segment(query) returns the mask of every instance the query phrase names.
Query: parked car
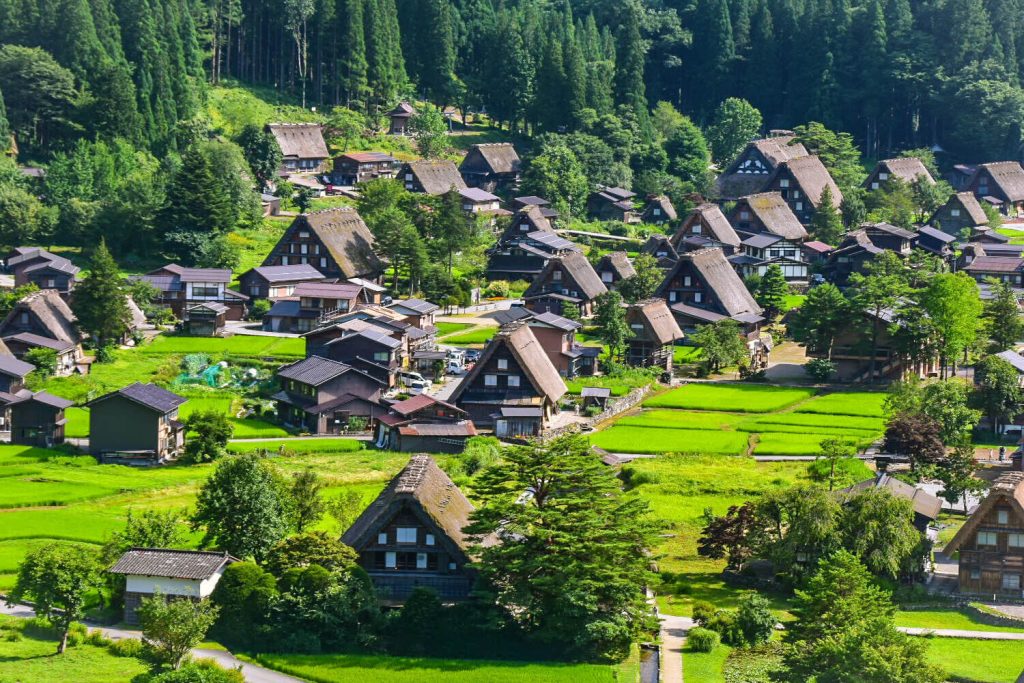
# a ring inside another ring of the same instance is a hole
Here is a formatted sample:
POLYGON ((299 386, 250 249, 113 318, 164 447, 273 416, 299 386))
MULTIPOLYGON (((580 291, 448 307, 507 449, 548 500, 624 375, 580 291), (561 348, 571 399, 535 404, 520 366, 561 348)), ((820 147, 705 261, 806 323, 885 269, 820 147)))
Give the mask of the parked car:
POLYGON ((481 352, 476 349, 467 349, 465 352, 465 358, 466 362, 475 362, 479 360, 481 356, 481 352))

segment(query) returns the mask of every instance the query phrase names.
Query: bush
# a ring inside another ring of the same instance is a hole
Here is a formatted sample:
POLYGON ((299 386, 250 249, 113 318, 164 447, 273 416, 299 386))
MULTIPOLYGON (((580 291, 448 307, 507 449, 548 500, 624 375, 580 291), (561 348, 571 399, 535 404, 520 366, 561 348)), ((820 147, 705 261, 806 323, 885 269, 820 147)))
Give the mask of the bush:
POLYGON ((756 593, 751 593, 740 605, 736 618, 736 622, 748 645, 758 645, 769 640, 773 632, 777 620, 771 610, 768 601, 762 596, 756 593))
POLYGON ((820 382, 825 382, 829 380, 836 371, 836 364, 825 358, 816 358, 808 361, 804 367, 806 373, 814 380, 820 382))
POLYGON ((247 318, 252 321, 260 321, 270 309, 271 305, 270 301, 265 299, 257 299, 251 303, 247 318))
POLYGON ((505 280, 493 280, 487 286, 484 295, 489 298, 506 298, 509 294, 509 282, 505 280))
POLYGON ((235 669, 229 670, 219 666, 213 659, 202 659, 187 663, 177 670, 165 672, 145 679, 145 683, 244 683, 245 679, 241 671, 235 669))
POLYGON ((86 643, 99 647, 109 647, 114 641, 108 638, 99 630, 90 630, 85 640, 86 643))
POLYGON ((716 610, 710 602, 700 600, 694 602, 692 609, 692 617, 695 623, 699 626, 704 626, 714 617, 716 610))
POLYGON ((143 656, 145 648, 141 640, 133 638, 127 638, 113 641, 108 647, 108 651, 112 654, 119 657, 140 658, 143 656))
POLYGON ((695 627, 688 632, 687 637, 687 643, 693 651, 706 653, 714 650, 720 643, 720 638, 719 634, 711 630, 700 627, 695 627))
POLYGON ((22 640, 22 634, 18 631, 9 631, 4 636, 4 640, 7 642, 17 642, 22 640))

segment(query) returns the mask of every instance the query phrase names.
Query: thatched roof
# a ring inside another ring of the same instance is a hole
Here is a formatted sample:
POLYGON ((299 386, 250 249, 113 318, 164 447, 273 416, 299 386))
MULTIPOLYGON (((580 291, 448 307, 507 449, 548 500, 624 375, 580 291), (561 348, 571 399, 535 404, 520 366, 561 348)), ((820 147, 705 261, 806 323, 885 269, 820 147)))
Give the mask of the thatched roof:
POLYGON ((800 143, 793 143, 794 136, 788 135, 755 140, 749 143, 745 149, 716 180, 714 190, 715 195, 724 198, 736 198, 756 192, 763 187, 765 177, 764 173, 744 173, 739 165, 755 150, 763 157, 772 171, 781 163, 790 159, 807 155, 807 149, 800 143))
POLYGON ((660 233, 653 233, 641 247, 640 252, 659 258, 667 258, 673 261, 678 259, 678 250, 673 246, 672 241, 668 236, 660 233), (665 252, 665 256, 661 257, 657 256, 659 252, 665 252))
POLYGON ((879 172, 888 172, 889 179, 898 178, 909 184, 919 177, 923 177, 929 184, 935 184, 934 178, 920 159, 915 157, 904 157, 879 161, 874 170, 865 181, 865 187, 870 189, 870 183, 876 180, 879 172))
MULTIPOLYGON (((995 185, 1006 199, 1011 202, 1024 201, 1024 169, 1017 161, 1005 161, 980 164, 968 184, 971 187, 978 175, 987 172, 995 185)), ((990 190, 989 195, 993 194, 990 190)))
POLYGON ((1024 518, 1024 472, 1013 471, 1003 474, 993 483, 986 497, 942 551, 948 555, 954 552, 973 539, 975 533, 982 522, 996 505, 1007 505, 1013 509, 1018 517, 1024 518))
POLYGON ((671 241, 674 248, 679 252, 683 240, 694 235, 692 229, 695 224, 701 224, 701 234, 706 235, 719 242, 736 248, 742 243, 740 239, 719 206, 713 203, 702 203, 695 208, 672 237, 671 241))
POLYGON ((387 117, 407 118, 416 115, 417 113, 416 109, 409 103, 404 101, 397 104, 392 110, 388 112, 387 117))
POLYGON ((628 257, 627 253, 623 251, 610 252, 602 256, 595 269, 599 273, 607 271, 614 273, 617 279, 626 279, 636 274, 636 272, 628 257))
POLYGON ((273 135, 285 158, 291 157, 300 158, 327 159, 330 155, 322 134, 322 127, 315 123, 272 123, 267 125, 268 131, 273 135))
POLYGON ((0 330, 5 336, 9 334, 8 327, 23 311, 27 311, 35 317, 46 331, 48 337, 74 346, 79 343, 80 337, 75 324, 75 317, 67 303, 60 296, 56 290, 46 289, 29 294, 18 302, 0 325, 0 330))
POLYGON ((826 168, 817 155, 807 155, 802 157, 793 158, 780 164, 765 186, 770 186, 776 176, 788 170, 813 206, 817 208, 820 204, 821 195, 825 187, 830 187, 834 207, 838 210, 844 197, 826 168))
POLYGON ((483 371, 488 361, 500 347, 506 347, 521 369, 535 391, 552 403, 557 402, 568 390, 563 380, 529 326, 521 320, 502 327, 487 345, 480 359, 451 395, 450 402, 458 404, 459 399, 483 371))
POLYGON ((337 207, 301 215, 296 218, 291 229, 297 224, 304 224, 317 235, 344 274, 345 279, 369 275, 377 275, 384 268, 373 247, 374 238, 368 227, 355 209, 350 207, 337 207))
MULTIPOLYGON (((542 294, 542 290, 551 282, 550 275, 556 269, 561 268, 576 285, 582 298, 586 300, 591 300, 607 292, 607 288, 587 258, 580 252, 569 252, 562 255, 549 259, 544 268, 523 295, 526 298, 542 294)), ((561 283, 569 287, 569 283, 564 277, 561 283)))
POLYGON ((518 173, 520 169, 520 159, 512 143, 485 143, 472 145, 469 149, 466 156, 460 165, 460 170, 465 171, 470 170, 474 172, 488 172, 494 174, 511 174, 518 173))
POLYGON ((760 315, 762 311, 720 248, 709 248, 681 254, 678 262, 668 274, 656 293, 659 297, 667 289, 667 285, 675 278, 675 273, 689 264, 707 286, 718 302, 725 314, 731 317, 747 313, 760 315))
POLYGON ((678 216, 676 209, 668 196, 664 195, 653 195, 647 197, 645 205, 642 214, 642 220, 646 222, 659 222, 663 220, 675 221, 678 216), (660 209, 660 215, 656 215, 652 212, 656 208, 660 209))
POLYGON ((627 310, 626 317, 629 324, 642 324, 647 331, 650 339, 660 344, 670 344, 684 336, 668 306, 664 299, 652 298, 630 305, 627 310))
POLYGON ((388 484, 378 496, 362 513, 342 536, 342 542, 358 550, 375 541, 376 534, 387 526, 400 511, 411 512, 441 533, 440 543, 459 550, 464 557, 470 544, 463 531, 474 508, 466 497, 429 455, 418 454, 411 457, 410 461, 388 484))
POLYGON ((440 195, 449 192, 453 187, 458 190, 467 188, 466 184, 454 163, 448 160, 425 160, 408 161, 399 172, 399 177, 404 178, 406 173, 412 173, 427 194, 434 195, 440 195))
POLYGON ((763 224, 768 232, 789 239, 803 239, 807 237, 806 230, 779 192, 765 192, 748 196, 740 199, 733 212, 734 222, 740 211, 745 207, 763 224))
POLYGON ((966 191, 956 193, 951 195, 945 206, 939 209, 940 212, 946 209, 951 204, 959 204, 962 209, 966 212, 967 216, 974 225, 978 226, 987 225, 989 221, 988 217, 972 192, 966 191))

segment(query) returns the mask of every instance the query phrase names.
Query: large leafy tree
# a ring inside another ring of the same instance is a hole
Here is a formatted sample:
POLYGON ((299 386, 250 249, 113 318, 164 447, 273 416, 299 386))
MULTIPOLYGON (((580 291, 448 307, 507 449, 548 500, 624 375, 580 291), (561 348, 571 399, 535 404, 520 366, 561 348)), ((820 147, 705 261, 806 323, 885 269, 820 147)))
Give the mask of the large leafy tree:
POLYGON ((823 560, 804 591, 797 591, 797 621, 787 627, 785 662, 788 668, 782 675, 786 681, 872 681, 880 683, 939 683, 946 678, 926 657, 927 643, 898 632, 894 620, 895 608, 886 592, 875 585, 868 570, 852 553, 842 550, 823 560))
POLYGON ((582 215, 589 190, 587 175, 575 154, 566 146, 549 146, 539 155, 530 160, 523 173, 521 187, 522 192, 546 198, 564 215, 582 215))
POLYGON ((945 446, 942 439, 942 425, 935 419, 920 413, 899 413, 890 420, 886 428, 884 446, 887 452, 895 453, 909 457, 913 468, 922 464, 938 462, 945 456, 945 446))
POLYGON ((479 540, 496 533, 501 542, 477 546, 478 566, 484 586, 494 603, 504 608, 508 616, 535 639, 563 644, 581 656, 615 659, 625 654, 634 638, 651 627, 651 610, 645 599, 645 586, 651 578, 648 553, 658 529, 643 499, 624 496, 618 478, 592 453, 585 438, 570 434, 542 444, 515 447, 504 452, 502 464, 486 468, 478 477, 475 491, 485 503, 473 513, 467 531, 479 540))
POLYGON ((845 502, 840 529, 844 537, 843 546, 861 560, 871 573, 897 580, 903 572, 912 571, 916 574, 923 559, 921 533, 913 526, 914 512, 910 501, 893 495, 888 491, 875 489, 852 496, 845 502))
POLYGON ((929 284, 922 293, 920 299, 921 306, 933 323, 937 338, 941 364, 941 374, 945 378, 947 363, 952 361, 954 373, 957 359, 975 340, 981 325, 982 304, 976 282, 965 273, 945 273, 934 276, 929 284))
POLYGON ((33 143, 45 147, 56 138, 66 134, 72 125, 72 119, 78 95, 73 74, 58 63, 48 52, 40 48, 9 44, 0 47, 0 89, 3 93, 6 109, 6 115, 11 127, 18 135, 20 144, 33 143))
POLYGON ((150 598, 143 599, 138 611, 144 641, 148 644, 156 659, 174 669, 178 669, 191 650, 199 645, 215 621, 218 613, 218 607, 209 600, 194 601, 187 599, 166 600, 163 595, 157 594, 150 598))
POLYGON ((427 107, 423 108, 411 121, 411 126, 418 150, 421 156, 428 158, 437 158, 443 155, 449 147, 450 141, 448 133, 448 123, 441 111, 435 107, 427 107))
POLYGON ((695 344, 701 348, 703 354, 703 358, 709 372, 717 372, 723 367, 741 363, 747 356, 748 350, 746 344, 741 336, 741 331, 738 323, 731 319, 726 318, 709 324, 700 326, 692 338, 695 344))
POLYGON ((276 177, 282 161, 282 151, 273 135, 254 124, 246 124, 236 140, 243 153, 259 189, 263 190, 276 177))
POLYGON ((869 366, 869 377, 873 380, 876 374, 878 341, 880 334, 887 324, 884 315, 895 308, 898 302, 909 293, 909 287, 899 257, 893 252, 887 250, 868 263, 865 274, 855 273, 850 276, 851 306, 866 319, 869 327, 871 360, 869 366))
POLYGON ((998 433, 1003 423, 1014 418, 1018 414, 1022 396, 1018 372, 1009 362, 998 356, 990 355, 975 366, 975 388, 972 396, 974 405, 986 415, 992 430, 998 433))
POLYGON ((118 267, 102 239, 93 253, 88 274, 74 289, 71 306, 80 327, 90 332, 96 340, 98 348, 118 343, 127 332, 131 323, 131 315, 128 305, 128 295, 127 288, 118 267))
POLYGON ((664 274, 658 265, 657 259, 649 254, 641 253, 634 259, 633 264, 635 274, 620 283, 619 290, 626 301, 630 303, 635 303, 651 297, 664 278, 664 274))
POLYGON ((617 291, 611 291, 599 296, 596 303, 595 320, 598 330, 599 337, 609 348, 609 357, 613 359, 621 358, 627 343, 634 335, 626 321, 626 311, 623 305, 622 297, 617 291))
POLYGON ((191 520, 194 529, 205 528, 205 540, 218 546, 240 558, 254 557, 261 561, 273 545, 288 533, 290 518, 290 502, 286 483, 267 461, 254 454, 247 454, 222 460, 200 490, 191 520))
POLYGON ((748 142, 756 137, 761 127, 762 121, 761 113, 747 101, 740 98, 731 97, 724 100, 716 109, 711 124, 707 130, 707 138, 711 148, 713 159, 720 165, 728 164, 745 146, 748 142))
POLYGON ((58 543, 47 543, 29 552, 19 566, 15 586, 8 598, 13 601, 31 600, 36 613, 50 620, 60 634, 56 653, 61 654, 66 650, 68 634, 72 623, 82 619, 85 614, 86 599, 89 592, 99 587, 101 581, 96 553, 81 546, 58 543))

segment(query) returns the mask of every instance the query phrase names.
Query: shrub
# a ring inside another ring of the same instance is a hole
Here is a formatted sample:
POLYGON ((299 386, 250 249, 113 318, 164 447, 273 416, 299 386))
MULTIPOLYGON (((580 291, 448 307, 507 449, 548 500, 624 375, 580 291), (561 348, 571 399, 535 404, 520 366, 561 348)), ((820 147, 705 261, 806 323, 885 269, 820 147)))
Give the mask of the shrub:
POLYGON ((269 300, 263 299, 256 299, 250 306, 249 312, 247 318, 252 321, 260 321, 270 309, 271 307, 269 300))
POLYGON ((358 416, 350 416, 347 421, 347 427, 348 431, 359 432, 366 430, 368 423, 367 418, 358 416))
POLYGON ((4 636, 4 640, 7 642, 17 642, 22 640, 22 634, 18 631, 9 631, 4 636))
POLYGON ((86 643, 99 647, 109 647, 113 641, 105 636, 99 629, 95 630, 90 630, 85 640, 86 643))
POLYGON ((144 645, 141 640, 133 638, 126 638, 113 641, 108 647, 108 651, 112 654, 119 657, 128 657, 141 658, 144 653, 144 645))
POLYGON ((692 617, 695 623, 699 626, 705 626, 714 615, 716 610, 710 602, 700 600, 694 602, 692 609, 692 617))
POLYGON ((485 291, 485 296, 489 298, 504 298, 508 297, 509 291, 509 282, 505 280, 494 280, 489 283, 485 291))
POLYGON ((466 474, 471 475, 497 462, 500 457, 501 448, 498 439, 494 437, 471 437, 467 442, 463 452, 458 458, 466 474))
POLYGON ((714 650, 720 643, 720 638, 719 634, 711 630, 700 627, 695 627, 688 632, 687 637, 687 643, 693 651, 706 653, 714 650))
POLYGON ((57 354, 53 349, 43 348, 34 348, 25 353, 24 360, 36 367, 35 373, 42 377, 49 377, 55 373, 57 365, 57 354))
POLYGON ((808 361, 804 367, 806 373, 813 379, 819 382, 827 382, 836 370, 836 364, 825 358, 816 358, 808 361))
POLYGON ((770 608, 768 601, 762 596, 756 593, 752 593, 742 601, 736 616, 736 622, 747 643, 751 645, 758 645, 768 641, 774 630, 776 619, 770 608))
POLYGON ((241 671, 234 669, 228 670, 218 665, 213 659, 201 659, 185 664, 175 671, 169 671, 147 678, 145 683, 244 683, 245 679, 241 671))
POLYGON ((45 617, 37 616, 26 620, 24 623, 24 633, 31 637, 43 639, 57 639, 60 635, 57 629, 45 617))

